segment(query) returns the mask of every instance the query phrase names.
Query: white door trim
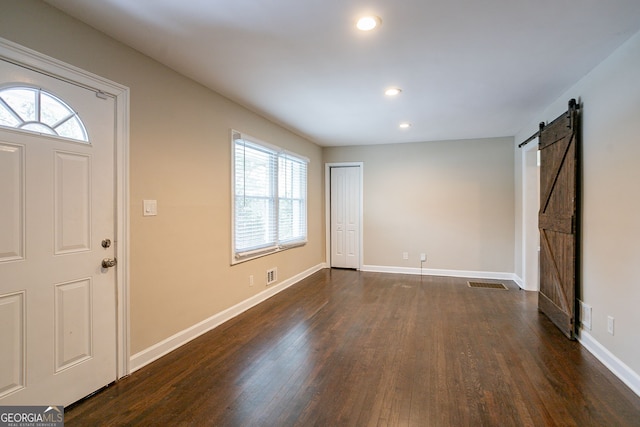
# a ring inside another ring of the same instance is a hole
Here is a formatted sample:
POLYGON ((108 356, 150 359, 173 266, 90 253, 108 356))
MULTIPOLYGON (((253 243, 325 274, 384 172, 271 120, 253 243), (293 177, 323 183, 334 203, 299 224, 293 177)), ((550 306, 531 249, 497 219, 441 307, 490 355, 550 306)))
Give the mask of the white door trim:
POLYGON ((115 166, 116 230, 116 255, 119 264, 116 270, 117 302, 117 378, 121 378, 129 373, 129 231, 129 193, 129 88, 17 44, 4 38, 0 38, 0 57, 15 64, 95 91, 99 91, 114 98, 116 107, 115 152, 115 166))
POLYGON ((345 162, 341 163, 325 163, 325 257, 326 263, 330 268, 331 264, 331 213, 330 209, 331 203, 331 167, 359 167, 360 186, 359 193, 359 243, 358 241, 359 249, 358 270, 362 269, 363 261, 363 206, 364 182, 363 175, 364 162, 345 162))
MULTIPOLYGON (((538 254, 539 242, 533 242, 528 237, 527 228, 531 222, 538 223, 538 216, 532 217, 528 213, 530 209, 529 202, 531 196, 529 188, 529 180, 533 179, 527 167, 527 158, 533 151, 538 151, 538 138, 536 138, 521 149, 522 188, 522 280, 524 284, 524 290, 535 291, 539 290, 539 280, 535 283, 530 283, 528 279, 531 275, 527 267, 528 261, 533 258, 538 259, 538 254)), ((539 178, 535 177, 538 181, 539 188, 539 178)))

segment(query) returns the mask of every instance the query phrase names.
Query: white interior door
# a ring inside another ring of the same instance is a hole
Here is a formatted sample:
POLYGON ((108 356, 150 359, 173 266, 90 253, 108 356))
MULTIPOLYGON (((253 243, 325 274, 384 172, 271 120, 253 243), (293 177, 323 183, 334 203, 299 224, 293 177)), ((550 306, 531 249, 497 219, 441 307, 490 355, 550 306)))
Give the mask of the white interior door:
POLYGON ((114 268, 102 268, 102 259, 114 259, 115 225, 114 169, 115 101, 110 97, 98 97, 95 92, 0 60, 0 90, 17 85, 33 89, 37 100, 31 111, 15 100, 12 112, 0 105, 0 178, 0 334, 0 405, 67 405, 116 380, 116 277, 114 268), (37 89, 52 94, 76 112, 86 127, 88 142, 48 135, 49 129, 37 122, 46 109, 52 107, 51 99, 37 96, 37 89), (43 133, 29 132, 9 128, 15 120, 28 122, 26 128, 43 133))
POLYGON ((330 196, 331 210, 331 225, 331 267, 359 269, 360 249, 360 167, 330 167, 330 178, 331 192, 330 196))

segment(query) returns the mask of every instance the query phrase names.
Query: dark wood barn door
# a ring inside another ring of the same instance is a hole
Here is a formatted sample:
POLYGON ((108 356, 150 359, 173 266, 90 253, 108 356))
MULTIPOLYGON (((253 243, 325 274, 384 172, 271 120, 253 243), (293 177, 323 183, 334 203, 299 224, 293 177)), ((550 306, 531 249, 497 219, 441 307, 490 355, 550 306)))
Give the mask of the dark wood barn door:
POLYGON ((578 231, 579 227, 578 214, 578 156, 579 118, 576 103, 573 99, 569 104, 568 111, 547 125, 541 124, 540 129, 539 144, 541 160, 540 177, 541 198, 539 217, 540 241, 540 288, 538 300, 539 310, 549 317, 556 326, 569 338, 574 339, 578 261, 578 231))

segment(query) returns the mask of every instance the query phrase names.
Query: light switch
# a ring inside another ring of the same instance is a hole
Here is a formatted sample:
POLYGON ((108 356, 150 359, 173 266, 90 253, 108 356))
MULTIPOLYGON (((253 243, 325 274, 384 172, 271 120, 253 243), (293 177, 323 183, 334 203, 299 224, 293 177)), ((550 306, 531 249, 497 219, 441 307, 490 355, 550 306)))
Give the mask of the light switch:
POLYGON ((143 215, 146 216, 156 216, 157 214, 157 200, 143 200, 143 215))

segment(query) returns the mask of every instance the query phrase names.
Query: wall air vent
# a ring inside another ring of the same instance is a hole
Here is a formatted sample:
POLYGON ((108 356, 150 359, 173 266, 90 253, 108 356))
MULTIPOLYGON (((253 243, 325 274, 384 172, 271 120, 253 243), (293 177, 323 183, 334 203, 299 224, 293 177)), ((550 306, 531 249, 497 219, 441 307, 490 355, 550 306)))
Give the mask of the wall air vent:
POLYGON ((273 268, 269 270, 267 270, 267 285, 269 285, 276 282, 277 280, 277 268, 273 268))

